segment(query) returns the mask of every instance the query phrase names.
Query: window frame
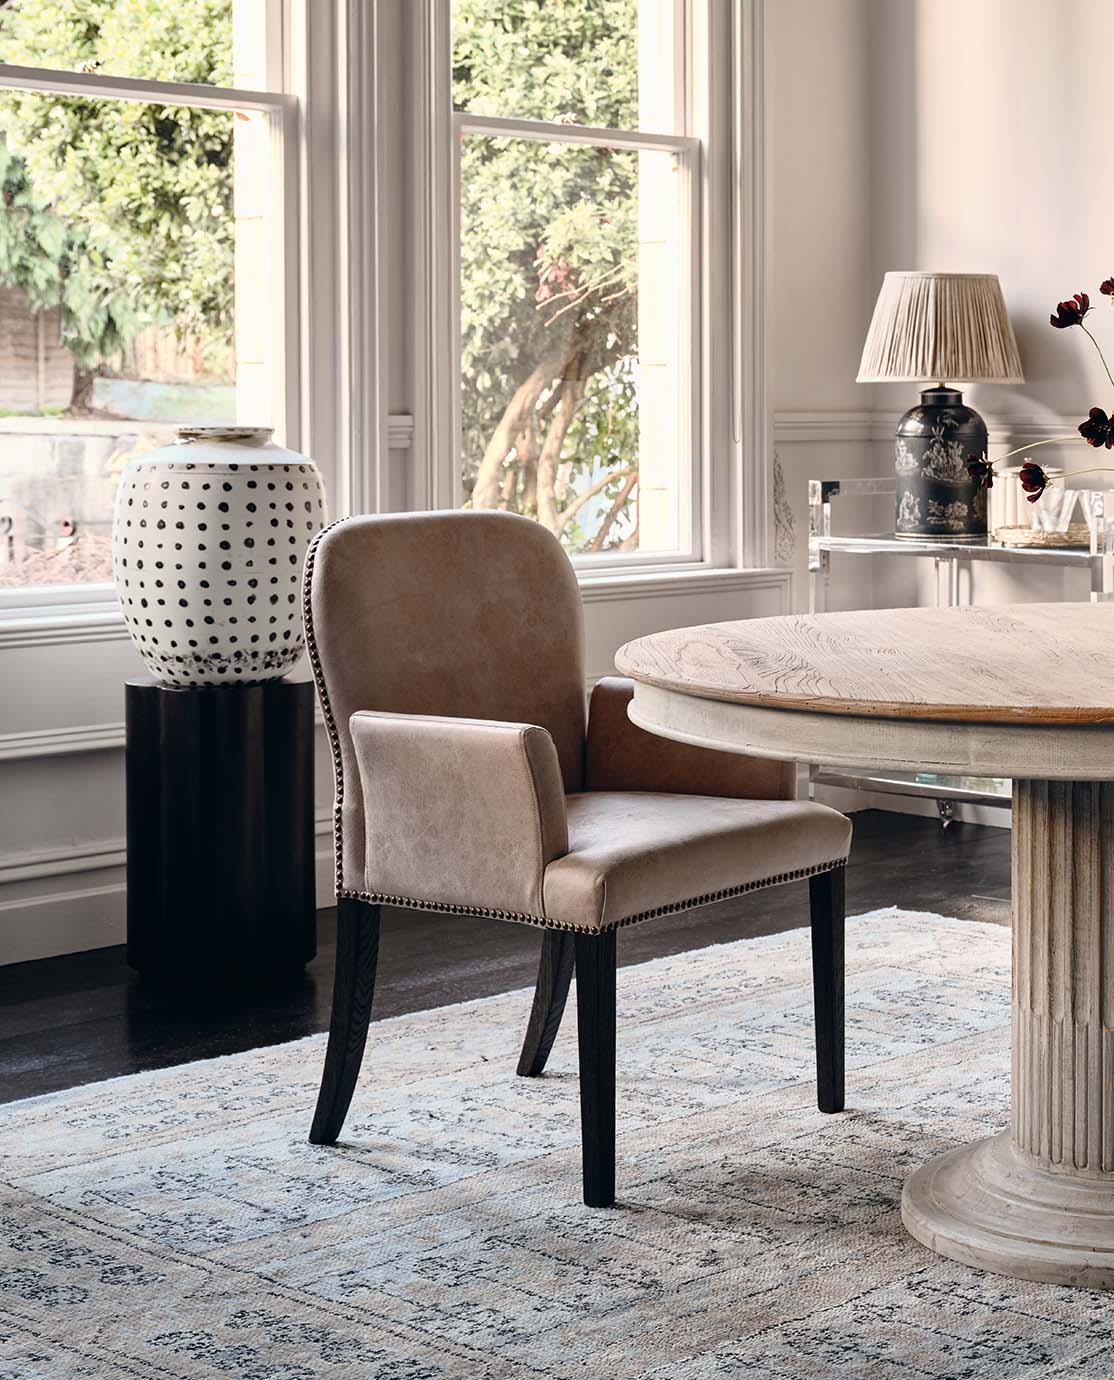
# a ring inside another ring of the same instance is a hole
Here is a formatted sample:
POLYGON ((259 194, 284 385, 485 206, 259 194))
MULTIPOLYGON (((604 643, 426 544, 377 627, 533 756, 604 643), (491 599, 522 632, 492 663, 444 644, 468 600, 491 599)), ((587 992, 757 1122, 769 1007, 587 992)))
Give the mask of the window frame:
POLYGON ((703 240, 703 141, 692 133, 694 49, 692 27, 694 4, 705 0, 671 0, 671 26, 673 37, 672 94, 676 133, 663 133, 473 113, 454 109, 451 90, 451 0, 442 0, 446 10, 442 41, 448 44, 446 80, 450 83, 447 104, 451 144, 451 188, 449 196, 451 457, 436 478, 437 506, 459 508, 464 501, 460 461, 463 451, 461 387, 460 278, 460 154, 463 138, 473 135, 522 139, 542 143, 671 153, 682 177, 679 209, 684 277, 679 286, 679 312, 684 326, 679 355, 686 362, 678 399, 679 438, 685 451, 678 463, 679 497, 683 507, 676 551, 569 553, 580 579, 588 580, 667 570, 692 571, 708 564, 702 398, 705 370, 702 322, 703 240))
MULTIPOLYGON (((750 588, 774 577, 769 558, 773 449, 767 366, 767 126, 765 80, 765 0, 677 0, 680 26, 675 53, 684 52, 686 79, 676 87, 686 121, 684 133, 701 144, 699 290, 702 373, 699 402, 699 451, 693 474, 701 512, 701 558, 684 562, 661 558, 640 566, 634 552, 617 558, 574 558, 585 597, 631 597, 643 591, 750 588)), ((452 337, 456 283, 452 188, 453 127, 450 0, 426 0, 417 7, 410 36, 412 72, 408 117, 413 134, 413 173, 408 214, 414 243, 410 355, 413 384, 413 431, 408 459, 407 505, 413 509, 451 507, 456 456, 454 430, 457 349, 452 337)))
MULTIPOLYGON (((282 0, 268 0, 268 77, 273 73, 276 89, 267 91, 193 83, 181 83, 0 63, 0 90, 17 90, 219 110, 250 110, 260 112, 268 122, 270 155, 268 299, 276 316, 266 326, 273 357, 274 423, 277 440, 297 450, 303 447, 302 375, 300 333, 299 101, 285 89, 284 75, 287 20, 282 0), (281 42, 270 41, 277 28, 281 42)), ((110 615, 122 622, 112 582, 0 588, 0 619, 19 622, 44 620, 78 624, 110 615)))
MULTIPOLYGON (((679 286, 682 326, 681 357, 687 359, 679 401, 679 434, 687 453, 680 458, 678 473, 680 496, 685 511, 676 551, 569 554, 578 571, 586 576, 667 566, 691 567, 701 562, 702 490, 700 479, 700 394, 702 374, 700 317, 701 239, 700 197, 702 142, 687 134, 673 135, 452 111, 451 253, 452 261, 452 362, 456 382, 452 399, 452 469, 443 479, 446 506, 457 508, 463 503, 463 483, 459 463, 463 448, 461 383, 460 154, 464 138, 470 135, 518 139, 529 142, 621 150, 631 152, 663 152, 673 155, 682 179, 679 209, 683 260, 688 270, 679 286)), ((672 0, 678 11, 684 9, 684 0, 672 0)))

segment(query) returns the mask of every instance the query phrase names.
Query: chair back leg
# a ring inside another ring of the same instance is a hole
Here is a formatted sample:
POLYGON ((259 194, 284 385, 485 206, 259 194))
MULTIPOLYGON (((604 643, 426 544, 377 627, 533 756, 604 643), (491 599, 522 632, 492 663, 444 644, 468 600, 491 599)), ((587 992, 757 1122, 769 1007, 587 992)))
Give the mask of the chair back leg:
POLYGON ((844 998, 845 868, 841 866, 810 878, 810 901, 817 1079, 817 1104, 821 1111, 831 1113, 842 1111, 844 1107, 845 1013, 844 998))
POLYGON ((616 932, 613 928, 598 935, 575 934, 575 947, 584 1201, 590 1207, 612 1207, 615 1199, 615 1087, 616 1049, 616 932))
POLYGON ((528 1077, 541 1075, 545 1067, 563 1016, 574 967, 574 936, 570 931, 548 930, 543 933, 538 975, 529 1022, 517 1068, 518 1075, 528 1077))
POLYGON ((309 1139, 313 1144, 333 1144, 339 1136, 347 1114, 361 1067, 372 1008, 378 956, 381 907, 350 898, 337 898, 337 947, 331 1020, 322 1081, 309 1139))

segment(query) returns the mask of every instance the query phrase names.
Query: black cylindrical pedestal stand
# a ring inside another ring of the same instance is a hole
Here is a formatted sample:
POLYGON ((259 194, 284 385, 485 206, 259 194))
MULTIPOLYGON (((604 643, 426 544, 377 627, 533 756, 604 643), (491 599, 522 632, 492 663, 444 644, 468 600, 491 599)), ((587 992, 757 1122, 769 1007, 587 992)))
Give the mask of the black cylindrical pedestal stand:
POLYGON ((257 985, 297 973, 315 954, 313 787, 313 691, 311 683, 275 680, 259 685, 176 689, 149 679, 135 679, 126 683, 127 771, 127 960, 147 978, 171 984, 257 985))

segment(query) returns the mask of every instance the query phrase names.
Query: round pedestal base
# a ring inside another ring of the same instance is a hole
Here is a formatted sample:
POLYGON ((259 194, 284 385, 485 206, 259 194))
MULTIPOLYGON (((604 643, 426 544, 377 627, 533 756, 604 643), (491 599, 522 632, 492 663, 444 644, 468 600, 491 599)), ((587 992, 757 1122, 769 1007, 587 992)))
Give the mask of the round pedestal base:
POLYGON ((1114 1289, 1114 1174, 1089 1179, 1043 1170, 1014 1149, 1007 1132, 940 1155, 914 1172, 903 1187, 902 1216, 906 1228, 919 1241, 944 1256, 972 1266, 1023 1279, 1097 1289, 1114 1289))

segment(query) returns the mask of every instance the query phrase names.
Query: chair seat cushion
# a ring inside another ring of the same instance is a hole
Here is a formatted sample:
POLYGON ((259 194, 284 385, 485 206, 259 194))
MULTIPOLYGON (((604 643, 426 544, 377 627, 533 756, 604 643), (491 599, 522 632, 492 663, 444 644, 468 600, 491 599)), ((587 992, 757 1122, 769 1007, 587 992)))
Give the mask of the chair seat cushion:
POLYGON ((815 802, 755 800, 625 791, 595 791, 567 796, 569 852, 546 866, 543 889, 546 919, 555 925, 597 930, 815 872, 846 860, 851 840, 851 824, 841 813, 815 802))

